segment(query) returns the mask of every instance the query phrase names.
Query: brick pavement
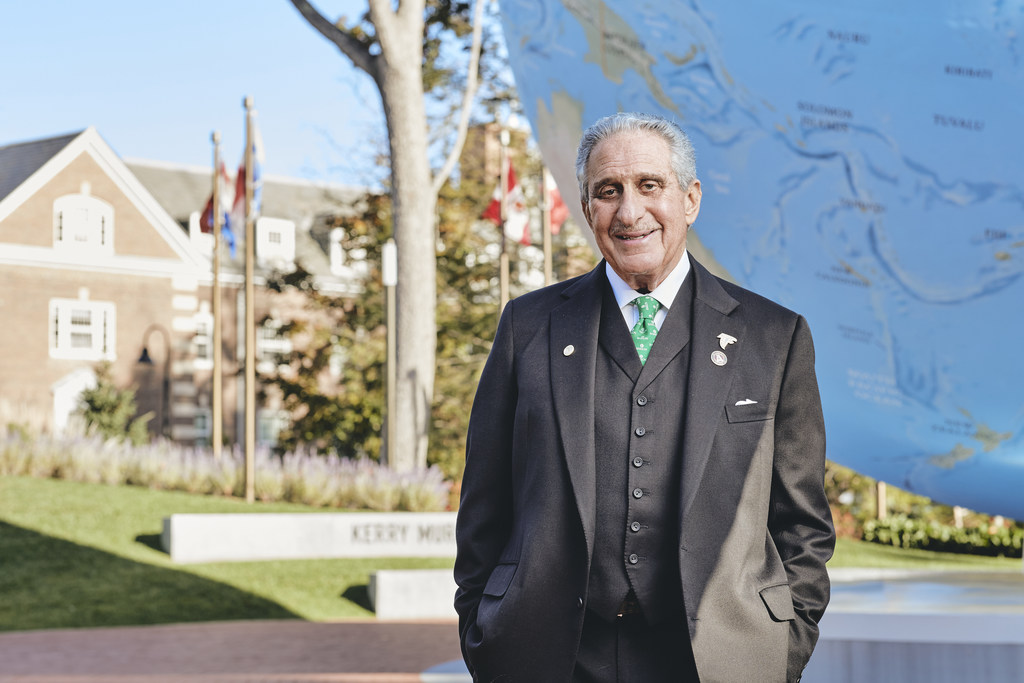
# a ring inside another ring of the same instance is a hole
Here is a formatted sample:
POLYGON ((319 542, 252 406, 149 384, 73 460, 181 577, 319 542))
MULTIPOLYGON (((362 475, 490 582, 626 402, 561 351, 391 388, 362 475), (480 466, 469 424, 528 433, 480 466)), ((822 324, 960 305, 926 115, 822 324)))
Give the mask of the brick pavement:
POLYGON ((297 621, 251 621, 0 633, 0 683, 169 683, 179 681, 191 683, 326 683, 419 683, 423 680, 441 682, 460 680, 450 675, 420 677, 421 672, 461 657, 455 621, 385 622, 374 620, 321 623, 297 621))

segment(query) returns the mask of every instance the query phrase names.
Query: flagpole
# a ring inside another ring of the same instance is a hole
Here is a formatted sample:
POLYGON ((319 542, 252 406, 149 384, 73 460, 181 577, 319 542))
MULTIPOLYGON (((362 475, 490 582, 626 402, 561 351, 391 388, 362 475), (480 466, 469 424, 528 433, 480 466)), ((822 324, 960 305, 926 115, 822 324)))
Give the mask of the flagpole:
POLYGON ((212 192, 213 222, 213 262, 212 307, 213 327, 212 350, 213 367, 212 372, 211 442, 214 457, 219 460, 221 456, 223 437, 222 406, 223 401, 221 299, 219 275, 220 267, 220 246, 224 217, 221 208, 220 186, 221 182, 220 135, 219 131, 214 131, 211 137, 214 147, 213 188, 212 192))
POLYGON ((245 484, 246 502, 253 503, 255 499, 255 473, 254 469, 256 429, 255 380, 255 358, 256 348, 255 337, 254 292, 255 230, 253 211, 253 151, 252 147, 253 105, 253 98, 249 95, 243 100, 246 113, 244 167, 246 176, 244 208, 245 220, 245 330, 244 406, 245 418, 244 446, 245 452, 245 484))
POLYGON ((544 280, 545 286, 553 284, 552 244, 551 225, 551 202, 549 188, 547 167, 543 163, 541 168, 542 228, 542 233, 544 260, 544 280))
POLYGON ((506 234, 508 215, 507 197, 508 191, 508 148, 510 137, 508 130, 503 128, 500 133, 500 196, 501 202, 500 206, 501 232, 500 273, 500 311, 503 311, 510 298, 509 275, 509 258, 507 250, 507 238, 506 234))

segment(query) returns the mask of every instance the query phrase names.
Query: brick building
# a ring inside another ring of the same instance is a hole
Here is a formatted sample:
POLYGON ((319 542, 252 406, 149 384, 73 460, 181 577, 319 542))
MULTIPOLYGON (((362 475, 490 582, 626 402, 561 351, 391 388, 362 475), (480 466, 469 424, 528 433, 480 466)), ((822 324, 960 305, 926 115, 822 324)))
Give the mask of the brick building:
MULTIPOLYGON (((154 411, 150 429, 184 443, 208 443, 211 428, 212 320, 212 238, 198 230, 198 218, 211 190, 210 170, 146 162, 125 163, 92 127, 82 132, 0 147, 0 423, 16 422, 53 430, 62 429, 75 409, 81 390, 95 382, 96 363, 110 361, 115 384, 136 387, 140 412, 154 411)), ((259 288, 261 277, 272 269, 287 270, 297 262, 316 275, 320 289, 344 296, 355 294, 366 264, 341 252, 339 229, 329 227, 328 217, 344 215, 362 193, 359 189, 268 177, 264 181, 262 214, 256 225, 257 271, 256 321, 265 321, 257 331, 257 359, 263 371, 272 370, 279 355, 290 350, 288 340, 277 335, 277 322, 302 300, 259 288)), ((244 354, 241 237, 236 258, 224 255, 221 273, 225 433, 228 441, 239 441, 242 409, 241 364, 244 354)), ((272 441, 283 417, 271 402, 261 407, 258 419, 260 441, 272 441)))

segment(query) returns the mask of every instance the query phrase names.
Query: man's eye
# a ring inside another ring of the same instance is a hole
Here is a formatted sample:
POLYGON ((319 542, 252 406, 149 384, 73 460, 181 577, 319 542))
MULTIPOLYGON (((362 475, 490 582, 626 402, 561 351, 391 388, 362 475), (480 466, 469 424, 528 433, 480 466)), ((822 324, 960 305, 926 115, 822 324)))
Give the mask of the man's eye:
POLYGON ((607 187, 601 189, 598 194, 602 197, 611 197, 616 196, 617 192, 616 188, 612 187, 607 187))
POLYGON ((658 186, 654 181, 648 181, 641 184, 641 189, 646 192, 650 192, 656 190, 658 186))

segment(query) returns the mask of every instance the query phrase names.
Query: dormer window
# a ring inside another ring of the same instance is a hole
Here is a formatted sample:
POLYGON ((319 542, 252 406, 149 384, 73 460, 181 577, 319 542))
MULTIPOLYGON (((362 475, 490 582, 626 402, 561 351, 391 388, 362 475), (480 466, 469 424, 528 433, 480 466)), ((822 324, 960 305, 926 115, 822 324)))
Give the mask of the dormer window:
POLYGON ((109 253, 113 253, 114 223, 114 213, 111 205, 86 193, 62 196, 54 202, 53 211, 54 246, 58 248, 68 248, 109 253))
POLYGON ((295 225, 292 221, 276 218, 260 217, 256 226, 256 254, 260 263, 278 266, 292 266, 295 258, 295 225))

